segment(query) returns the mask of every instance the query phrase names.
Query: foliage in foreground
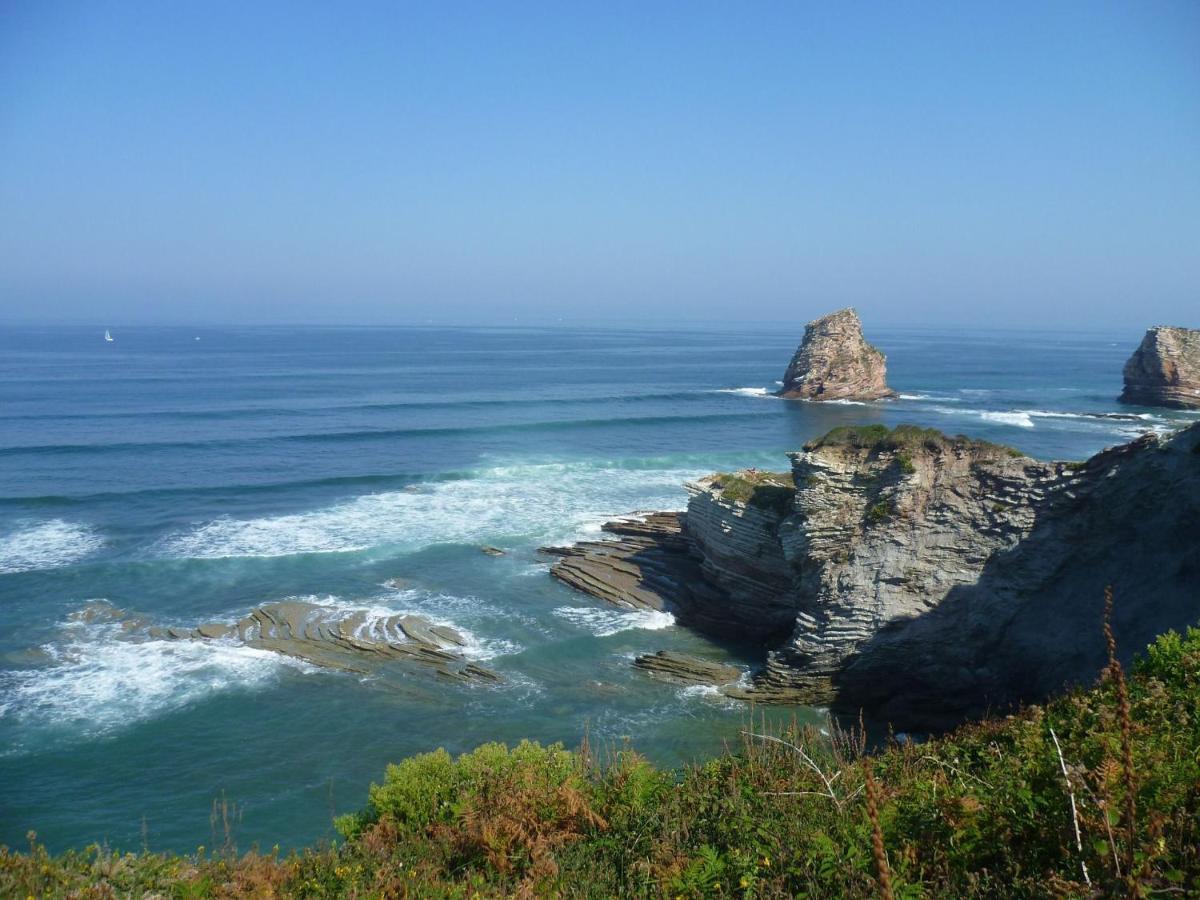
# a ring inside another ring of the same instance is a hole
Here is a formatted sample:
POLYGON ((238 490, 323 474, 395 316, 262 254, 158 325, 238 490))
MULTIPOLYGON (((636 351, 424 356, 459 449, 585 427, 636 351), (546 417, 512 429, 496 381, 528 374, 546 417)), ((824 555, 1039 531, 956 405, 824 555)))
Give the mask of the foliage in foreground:
POLYGON ((27 852, 0 850, 0 896, 381 896, 612 895, 782 897, 879 896, 886 877, 888 897, 1200 894, 1200 629, 1184 635, 1169 633, 1152 645, 1127 682, 1118 676, 1012 717, 965 727, 952 735, 919 745, 892 743, 876 755, 864 755, 860 736, 838 732, 830 740, 811 732, 747 736, 743 749, 676 774, 657 770, 627 749, 598 760, 586 746, 576 753, 526 742, 512 749, 491 743, 455 760, 441 750, 391 765, 362 813, 338 820, 345 844, 288 856, 225 853, 184 857, 89 850, 52 857, 34 843, 27 852))

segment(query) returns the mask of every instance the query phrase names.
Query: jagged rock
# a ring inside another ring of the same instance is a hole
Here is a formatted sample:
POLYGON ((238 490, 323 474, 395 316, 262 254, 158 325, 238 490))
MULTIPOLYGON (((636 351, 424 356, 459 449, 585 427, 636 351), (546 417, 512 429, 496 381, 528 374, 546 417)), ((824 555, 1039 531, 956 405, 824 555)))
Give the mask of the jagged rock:
MULTIPOLYGON (((1165 630, 1184 628, 1200 616, 1200 428, 1200 423, 1166 440, 1150 434, 1079 463, 1037 461, 1005 447, 909 426, 840 428, 791 455, 794 495, 755 496, 761 486, 781 487, 769 472, 713 476, 688 486, 691 497, 673 544, 685 543, 691 568, 680 566, 667 588, 637 572, 625 572, 621 591, 650 591, 677 611, 677 620, 729 638, 778 636, 765 668, 749 687, 730 686, 724 694, 754 701, 817 704, 856 714, 860 708, 905 729, 931 730, 1095 678, 1107 661, 1099 624, 1104 588, 1111 583, 1117 596, 1115 625, 1119 649, 1126 660, 1165 630)), ((603 541, 564 558, 555 568, 581 560, 596 562, 603 541)), ((647 537, 633 557, 645 559, 668 553, 647 537)), ((593 581, 582 589, 611 600, 615 590, 593 581)))
POLYGON ((738 668, 667 650, 660 650, 654 653, 635 657, 634 666, 663 677, 692 684, 725 685, 736 681, 742 674, 738 668))
POLYGON ((479 548, 484 554, 495 557, 506 556, 506 551, 497 547, 489 545, 485 545, 479 548))
POLYGON ((779 395, 783 397, 818 401, 845 400, 867 401, 897 396, 886 383, 886 356, 864 340, 860 318, 854 309, 846 308, 812 321, 806 327, 802 341, 787 369, 779 395))
POLYGON ((1153 406, 1194 409, 1200 408, 1200 330, 1163 326, 1155 326, 1147 331, 1141 343, 1124 366, 1124 389, 1119 399, 1126 403, 1153 406))

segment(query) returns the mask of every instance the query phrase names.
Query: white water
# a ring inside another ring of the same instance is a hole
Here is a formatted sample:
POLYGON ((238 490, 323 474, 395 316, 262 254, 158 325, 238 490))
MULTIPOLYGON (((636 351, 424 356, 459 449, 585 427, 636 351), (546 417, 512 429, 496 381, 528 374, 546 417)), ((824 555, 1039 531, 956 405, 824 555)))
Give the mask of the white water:
POLYGON ((600 637, 607 637, 626 631, 635 629, 650 630, 659 630, 673 626, 675 622, 674 616, 669 613, 655 610, 622 610, 609 608, 564 606, 553 610, 554 614, 576 626, 600 637))
POLYGON ((567 541, 586 532, 598 522, 627 512, 632 507, 681 508, 687 499, 681 485, 705 473, 695 469, 618 469, 579 463, 495 467, 481 472, 477 477, 418 486, 410 490, 384 492, 361 496, 336 505, 307 512, 247 519, 220 518, 162 540, 154 549, 155 555, 178 558, 273 557, 305 553, 350 552, 388 544, 414 548, 440 543, 487 542, 502 544, 507 540, 567 541))
POLYGON ((78 562, 99 550, 104 544, 103 538, 90 526, 57 519, 21 525, 0 537, 0 574, 6 574, 65 566, 78 562))

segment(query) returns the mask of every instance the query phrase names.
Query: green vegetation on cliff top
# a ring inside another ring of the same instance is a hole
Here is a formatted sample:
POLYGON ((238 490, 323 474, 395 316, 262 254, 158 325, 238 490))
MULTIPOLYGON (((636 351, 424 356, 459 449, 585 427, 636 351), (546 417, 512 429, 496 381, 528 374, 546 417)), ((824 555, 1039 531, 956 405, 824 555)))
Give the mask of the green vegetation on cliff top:
POLYGON ((490 744, 455 759, 441 750, 391 765, 362 812, 337 821, 345 843, 292 855, 237 853, 234 846, 184 857, 143 852, 124 855, 97 847, 53 857, 35 843, 25 852, 0 848, 0 896, 129 896, 466 897, 511 895, 816 897, 879 896, 881 869, 896 897, 1186 895, 1200 893, 1200 629, 1170 634, 1158 639, 1127 681, 1117 676, 1007 718, 976 724, 923 744, 893 742, 873 756, 853 733, 836 732, 830 741, 811 731, 746 736, 742 749, 679 772, 660 771, 626 748, 603 754, 523 743, 514 749, 490 744))
POLYGON ((961 435, 951 437, 936 429, 903 424, 891 429, 881 424, 856 426, 838 426, 823 436, 805 444, 803 449, 810 451, 825 447, 844 447, 874 451, 914 451, 919 449, 940 450, 953 447, 983 451, 992 451, 1012 457, 1023 457, 1022 453, 1014 448, 961 435))
POLYGON ((745 503, 763 510, 785 515, 790 511, 795 495, 795 490, 790 473, 780 473, 750 469, 734 473, 719 473, 713 477, 713 485, 719 488, 723 499, 745 503))

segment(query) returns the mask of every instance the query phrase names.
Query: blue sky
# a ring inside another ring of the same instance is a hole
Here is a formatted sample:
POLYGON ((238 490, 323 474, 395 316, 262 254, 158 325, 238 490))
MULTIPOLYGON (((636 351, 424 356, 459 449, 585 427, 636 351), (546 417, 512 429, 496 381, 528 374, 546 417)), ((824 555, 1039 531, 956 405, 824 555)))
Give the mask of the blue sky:
POLYGON ((656 322, 782 321, 852 304, 875 323, 1125 326, 1162 322, 1200 327, 1200 4, 1193 2, 824 3, 126 3, 0 2, 0 320, 83 322, 656 322))

